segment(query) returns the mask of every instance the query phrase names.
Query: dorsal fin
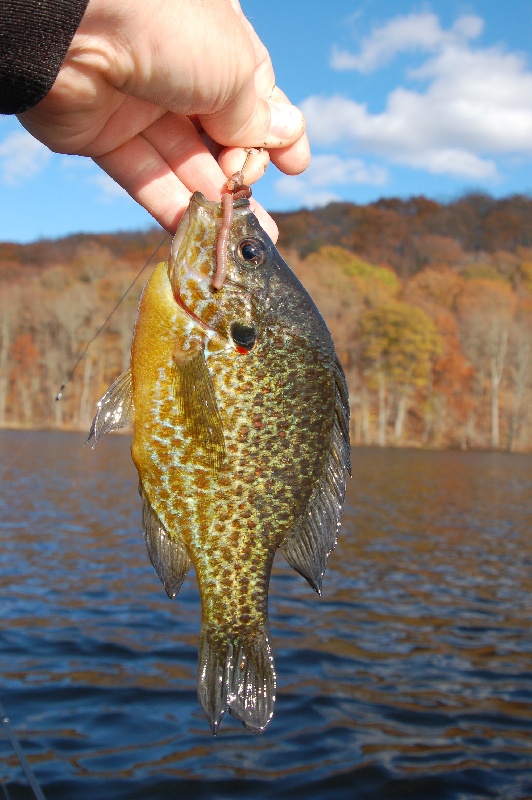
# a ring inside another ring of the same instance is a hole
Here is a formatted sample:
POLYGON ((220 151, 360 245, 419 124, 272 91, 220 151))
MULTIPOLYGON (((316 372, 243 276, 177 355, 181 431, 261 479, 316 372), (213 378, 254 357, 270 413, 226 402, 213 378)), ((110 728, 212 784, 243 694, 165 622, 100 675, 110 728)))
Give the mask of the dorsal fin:
POLYGON ((321 595, 322 582, 329 555, 336 544, 345 494, 346 472, 351 474, 349 432, 349 405, 347 388, 344 374, 340 362, 336 359, 333 372, 335 391, 335 419, 324 473, 311 495, 302 515, 281 547, 283 553, 288 563, 305 578, 316 592, 321 595))

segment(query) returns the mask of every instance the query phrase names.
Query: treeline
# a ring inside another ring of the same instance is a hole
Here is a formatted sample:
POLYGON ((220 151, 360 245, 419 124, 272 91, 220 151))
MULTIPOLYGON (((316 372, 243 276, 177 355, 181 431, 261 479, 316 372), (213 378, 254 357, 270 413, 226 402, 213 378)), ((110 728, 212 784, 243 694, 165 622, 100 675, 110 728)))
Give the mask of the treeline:
POLYGON ((289 261, 316 300, 330 327, 347 376, 350 392, 353 443, 526 450, 532 449, 532 250, 522 253, 523 260, 515 269, 519 289, 512 285, 486 253, 482 261, 472 260, 460 265, 427 266, 403 282, 391 268, 372 264, 338 246, 324 246, 303 260, 294 251, 289 261))
MULTIPOLYGON (((279 224, 280 232, 279 247, 295 250, 303 257, 327 245, 337 245, 356 253, 371 263, 390 265, 403 279, 411 276, 428 265, 462 263, 466 257, 473 255, 515 254, 520 248, 532 248, 532 199, 521 195, 498 199, 479 193, 471 193, 451 203, 443 204, 421 196, 405 200, 394 198, 384 199, 364 206, 347 203, 332 203, 322 208, 273 215, 279 224)), ((512 271, 512 260, 506 264, 497 264, 497 269, 512 271)))
MULTIPOLYGON (((505 449, 524 452, 532 449, 532 201, 522 197, 496 200, 479 195, 471 195, 446 206, 424 198, 381 201, 373 205, 332 204, 322 209, 275 216, 281 228, 280 250, 316 301, 328 323, 346 371, 351 396, 352 434, 354 444, 505 449)), ((160 229, 137 234, 83 235, 25 245, 0 244, 0 426, 68 427, 88 430, 98 398, 127 365, 138 296, 147 272, 87 351, 58 403, 53 399, 85 345, 102 324, 162 236, 160 229)), ((156 260, 167 257, 167 244, 156 260)))

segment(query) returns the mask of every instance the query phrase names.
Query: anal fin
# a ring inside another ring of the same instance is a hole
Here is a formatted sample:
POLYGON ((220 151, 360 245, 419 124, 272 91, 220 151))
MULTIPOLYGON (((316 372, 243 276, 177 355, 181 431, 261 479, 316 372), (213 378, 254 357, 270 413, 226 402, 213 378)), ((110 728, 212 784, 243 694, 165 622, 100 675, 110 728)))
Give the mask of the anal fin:
POLYGON ((144 491, 141 484, 138 489, 142 499, 142 518, 145 540, 150 560, 160 579, 169 598, 174 599, 179 591, 190 566, 190 558, 185 544, 178 539, 172 538, 158 517, 144 491))

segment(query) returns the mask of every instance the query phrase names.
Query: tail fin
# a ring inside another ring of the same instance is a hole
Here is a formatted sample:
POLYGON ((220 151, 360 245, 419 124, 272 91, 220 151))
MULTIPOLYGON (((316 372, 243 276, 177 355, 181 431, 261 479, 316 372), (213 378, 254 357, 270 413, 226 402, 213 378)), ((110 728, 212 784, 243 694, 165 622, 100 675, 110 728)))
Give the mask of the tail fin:
POLYGON ((198 683, 198 694, 201 705, 210 723, 214 736, 226 709, 248 729, 255 733, 262 733, 272 717, 275 698, 276 683, 273 658, 271 652, 266 627, 238 634, 228 634, 218 629, 203 626, 201 634, 199 652, 198 683))

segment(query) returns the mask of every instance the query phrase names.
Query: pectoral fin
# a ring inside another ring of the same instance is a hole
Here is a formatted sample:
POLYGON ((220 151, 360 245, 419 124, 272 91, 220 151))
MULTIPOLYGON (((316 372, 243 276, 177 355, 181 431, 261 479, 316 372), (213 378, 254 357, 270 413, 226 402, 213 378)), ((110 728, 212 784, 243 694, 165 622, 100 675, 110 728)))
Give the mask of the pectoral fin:
POLYGON ((176 359, 173 384, 175 399, 190 437, 204 454, 205 463, 216 473, 219 469, 225 457, 225 442, 221 418, 217 405, 213 382, 205 361, 203 351, 201 350, 187 359, 176 359))
POLYGON ((133 420, 133 390, 131 369, 126 369, 110 387, 97 404, 97 411, 92 423, 89 435, 86 441, 87 444, 94 435, 95 444, 100 437, 109 432, 114 431, 131 424, 133 420))
POLYGON ((170 535, 159 519, 144 491, 141 483, 138 489, 142 499, 142 518, 145 540, 150 559, 162 583, 169 598, 174 599, 179 591, 190 566, 190 559, 185 545, 180 539, 172 537, 170 535))
POLYGON ((333 373, 335 397, 335 419, 325 469, 322 477, 312 493, 304 512, 293 530, 282 545, 281 549, 288 563, 307 580, 314 590, 321 595, 322 582, 329 555, 336 544, 345 494, 346 480, 346 472, 351 473, 349 439, 349 407, 346 383, 341 364, 336 360, 333 373))

